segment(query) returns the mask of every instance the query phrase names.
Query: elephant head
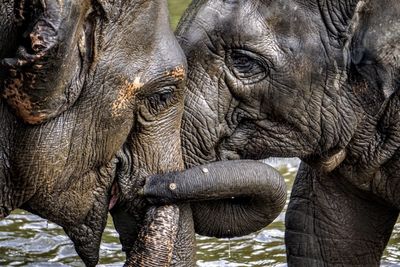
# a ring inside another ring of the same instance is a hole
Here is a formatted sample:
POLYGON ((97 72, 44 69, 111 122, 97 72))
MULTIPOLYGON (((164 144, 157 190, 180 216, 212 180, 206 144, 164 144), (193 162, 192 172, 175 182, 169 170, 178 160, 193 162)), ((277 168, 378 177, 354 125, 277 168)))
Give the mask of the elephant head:
MULTIPOLYGON (((188 167, 212 161, 243 158, 256 159, 271 157, 300 157, 304 162, 293 190, 286 221, 286 240, 288 251, 288 262, 302 266, 333 264, 354 265, 377 265, 397 217, 400 201, 397 170, 400 126, 399 122, 400 40, 399 24, 400 4, 394 0, 377 1, 361 0, 340 1, 322 0, 239 0, 231 1, 199 0, 192 3, 178 26, 177 35, 188 61, 188 94, 185 100, 182 137, 184 160, 188 167)), ((207 206, 192 204, 194 217, 201 217, 207 206)))
POLYGON ((114 178, 128 168, 135 177, 130 185, 121 184, 120 191, 127 190, 125 186, 141 186, 145 176, 161 172, 174 171, 182 168, 180 137, 180 126, 183 107, 183 83, 185 76, 185 58, 168 25, 167 4, 163 0, 147 1, 91 1, 63 0, 59 1, 35 0, 1 0, 0 9, 2 20, 0 24, 1 87, 0 114, 2 127, 0 133, 0 218, 7 216, 13 209, 21 207, 61 225, 72 240, 78 253, 88 266, 94 266, 98 260, 98 251, 110 204, 114 205, 113 196, 118 187, 114 178))

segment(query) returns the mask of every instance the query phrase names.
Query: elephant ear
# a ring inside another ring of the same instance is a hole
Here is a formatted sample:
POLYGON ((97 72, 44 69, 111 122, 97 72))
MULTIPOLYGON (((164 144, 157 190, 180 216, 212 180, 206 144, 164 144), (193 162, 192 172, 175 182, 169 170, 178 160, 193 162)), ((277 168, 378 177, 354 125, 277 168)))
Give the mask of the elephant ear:
POLYGON ((90 1, 66 0, 16 0, 14 5, 15 16, 20 26, 17 49, 14 57, 1 60, 1 66, 7 73, 4 80, 4 87, 2 95, 20 118, 28 124, 38 124, 48 120, 58 115, 69 107, 75 102, 81 91, 85 69, 92 57, 94 17, 91 13, 90 1))
POLYGON ((400 6, 398 0, 384 0, 380 1, 360 1, 357 7, 351 26, 351 39, 349 43, 351 62, 351 73, 350 77, 353 89, 355 93, 360 95, 364 98, 362 103, 364 103, 376 112, 380 107, 383 101, 388 98, 400 88, 400 6))

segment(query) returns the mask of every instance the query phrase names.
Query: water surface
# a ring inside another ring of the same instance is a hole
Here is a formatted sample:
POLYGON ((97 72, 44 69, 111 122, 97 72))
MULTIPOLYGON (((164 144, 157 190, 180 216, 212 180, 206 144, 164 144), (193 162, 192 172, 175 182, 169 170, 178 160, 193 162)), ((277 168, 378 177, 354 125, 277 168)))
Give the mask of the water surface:
MULTIPOLYGON (((0 222, 0 266, 84 266, 74 250, 72 243, 59 226, 24 211, 19 210, 0 222)), ((273 223, 261 231, 244 237, 228 239, 220 239, 197 236, 197 266, 204 267, 225 267, 280 266, 286 266, 284 239, 284 210, 273 223)), ((124 258, 118 239, 118 235, 113 227, 111 219, 109 219, 107 227, 104 233, 101 248, 101 255, 100 266, 122 266, 124 258)), ((383 258, 383 266, 399 266, 400 260, 400 225, 397 224, 383 258)), ((283 175, 290 191, 294 176, 297 170, 298 160, 281 160, 272 162, 283 175)))

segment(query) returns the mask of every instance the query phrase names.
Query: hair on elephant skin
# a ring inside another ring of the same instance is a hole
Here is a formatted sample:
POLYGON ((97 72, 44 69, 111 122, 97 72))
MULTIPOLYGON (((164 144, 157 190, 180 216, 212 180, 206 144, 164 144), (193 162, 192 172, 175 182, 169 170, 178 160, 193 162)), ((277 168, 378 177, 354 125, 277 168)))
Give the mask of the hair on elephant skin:
MULTIPOLYGON (((182 127, 183 156, 187 167, 218 160, 245 159, 260 159, 268 157, 298 157, 303 160, 293 190, 286 218, 286 236, 287 258, 289 266, 377 266, 396 220, 400 206, 399 170, 400 126, 400 2, 393 0, 376 1, 368 0, 335 1, 331 0, 241 0, 233 1, 200 0, 192 2, 178 26, 177 35, 188 61, 188 79, 182 127)), ((194 203, 192 207, 195 220, 196 211, 205 208, 194 203)))
MULTIPOLYGON (((1 85, 0 116, 1 120, 0 135, 0 219, 6 217, 13 209, 23 208, 61 225, 72 240, 78 253, 88 267, 96 265, 102 233, 106 223, 109 206, 115 205, 115 195, 118 191, 122 194, 127 191, 140 188, 146 175, 182 169, 180 137, 180 126, 183 107, 183 83, 186 72, 186 60, 169 27, 167 4, 162 0, 147 1, 69 0, 54 1, 42 0, 0 0, 0 79, 1 85), (129 184, 124 184, 124 180, 114 180, 126 169, 130 169, 132 174, 129 184)), ((136 200, 144 209, 145 203, 138 196, 136 200)))

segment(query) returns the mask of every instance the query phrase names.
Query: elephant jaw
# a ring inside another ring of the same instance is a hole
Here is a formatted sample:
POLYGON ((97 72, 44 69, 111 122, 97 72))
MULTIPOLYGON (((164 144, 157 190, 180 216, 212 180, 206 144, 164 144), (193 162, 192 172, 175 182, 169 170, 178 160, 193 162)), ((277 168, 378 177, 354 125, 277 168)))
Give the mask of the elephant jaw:
MULTIPOLYGON (((309 156, 289 155, 285 156, 274 154, 266 154, 261 157, 259 152, 255 153, 256 157, 252 154, 247 154, 246 155, 247 151, 238 151, 236 147, 232 144, 225 140, 221 142, 217 148, 217 156, 218 160, 229 160, 252 159, 267 159, 271 157, 284 158, 297 156, 315 168, 322 172, 327 173, 331 172, 337 168, 345 159, 347 155, 346 148, 337 148, 332 150, 328 152, 323 156, 309 156)), ((204 164, 204 162, 201 163, 204 164)))
POLYGON ((343 149, 329 157, 324 160, 321 161, 320 165, 321 170, 325 172, 330 172, 332 171, 342 163, 346 157, 346 151, 347 150, 343 149))
POLYGON ((309 158, 305 159, 305 163, 306 162, 311 166, 312 166, 316 169, 324 173, 328 173, 331 172, 337 168, 345 159, 347 155, 346 149, 342 149, 336 152, 332 153, 331 154, 331 155, 323 157, 320 157, 316 159, 309 158))

